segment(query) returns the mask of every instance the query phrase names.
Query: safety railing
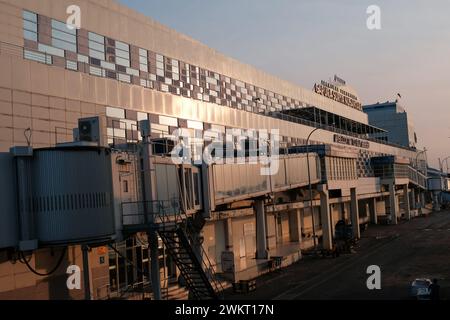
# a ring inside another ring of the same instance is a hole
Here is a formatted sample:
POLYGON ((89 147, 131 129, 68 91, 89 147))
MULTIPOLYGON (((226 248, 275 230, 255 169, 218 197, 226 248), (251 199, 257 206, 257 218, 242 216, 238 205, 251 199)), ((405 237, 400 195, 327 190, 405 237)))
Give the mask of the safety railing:
POLYGON ((427 188, 427 176, 419 170, 411 166, 404 164, 387 164, 383 165, 375 166, 374 171, 374 175, 383 179, 406 178, 410 180, 413 183, 423 188, 427 188))
MULTIPOLYGON (((189 242, 193 244, 197 243, 192 235, 193 226, 190 217, 182 210, 179 199, 172 199, 170 200, 142 201, 136 202, 126 202, 122 203, 122 225, 125 227, 141 226, 143 228, 147 228, 156 227, 160 230, 165 230, 172 228, 176 225, 180 225, 184 230, 189 242)), ((201 257, 200 261, 203 269, 207 276, 216 293, 220 294, 223 293, 224 289, 221 283, 217 278, 215 274, 213 265, 202 245, 198 245, 200 251, 201 257)))
POLYGON ((273 111, 268 112, 264 112, 261 114, 282 120, 296 123, 318 128, 325 130, 330 131, 341 134, 355 137, 361 139, 398 148, 404 149, 410 151, 416 151, 415 149, 411 148, 401 145, 386 141, 386 140, 374 138, 369 136, 365 134, 360 134, 346 130, 340 129, 334 126, 327 125, 312 121, 289 115, 279 112, 273 111))

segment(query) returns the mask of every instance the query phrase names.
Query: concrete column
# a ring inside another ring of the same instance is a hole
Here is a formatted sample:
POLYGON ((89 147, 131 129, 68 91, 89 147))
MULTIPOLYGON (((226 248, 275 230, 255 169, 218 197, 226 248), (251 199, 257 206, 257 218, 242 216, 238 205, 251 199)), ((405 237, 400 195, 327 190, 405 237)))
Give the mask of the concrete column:
POLYGON ((294 209, 296 210, 291 210, 289 213, 289 224, 290 240, 294 242, 299 242, 300 244, 302 239, 301 228, 301 210, 299 209, 294 209))
POLYGON ((354 238, 359 239, 360 237, 359 217, 358 202, 356 188, 352 188, 350 189, 351 197, 351 218, 353 233, 354 238))
POLYGON ((410 208, 414 210, 417 209, 417 202, 416 195, 414 187, 412 189, 411 187, 410 193, 411 197, 410 195, 411 202, 410 203, 410 208))
POLYGON ((411 219, 410 202, 408 189, 408 185, 406 183, 403 187, 404 198, 405 204, 405 215, 408 221, 409 220, 411 219))
POLYGON ((425 191, 421 191, 420 194, 420 201, 419 199, 421 207, 422 208, 424 208, 426 203, 425 198, 425 191))
POLYGON ((377 224, 377 202, 376 198, 375 198, 367 200, 369 201, 369 207, 370 223, 375 224, 377 224))
POLYGON ((319 186, 320 196, 320 210, 322 226, 322 245, 324 249, 328 250, 332 249, 333 244, 332 242, 331 221, 330 211, 329 194, 327 189, 325 185, 321 185, 323 186, 319 186))
POLYGON ((85 300, 91 300, 90 281, 90 277, 89 272, 90 274, 89 265, 89 247, 86 245, 82 245, 83 271, 84 284, 84 288, 85 300))
POLYGON ((232 222, 232 218, 227 218, 225 221, 225 250, 228 251, 233 251, 233 235, 232 222))
POLYGON ((264 205, 264 200, 255 200, 256 222, 256 250, 257 248, 256 255, 256 259, 268 259, 267 240, 266 217, 264 205))
POLYGON ((439 202, 440 191, 433 191, 433 211, 440 211, 440 200, 439 202))
POLYGON ((397 210, 397 198, 395 192, 395 186, 394 182, 393 182, 389 184, 389 190, 390 196, 389 194, 390 207, 391 223, 393 224, 397 224, 397 215, 398 217, 397 210))

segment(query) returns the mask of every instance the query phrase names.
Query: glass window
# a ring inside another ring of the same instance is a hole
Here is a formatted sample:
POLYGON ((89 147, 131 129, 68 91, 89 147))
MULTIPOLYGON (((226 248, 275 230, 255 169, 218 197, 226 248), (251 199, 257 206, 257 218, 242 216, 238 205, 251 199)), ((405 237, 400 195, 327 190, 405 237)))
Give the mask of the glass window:
POLYGON ((37 35, 38 28, 37 23, 37 15, 31 12, 25 11, 23 11, 23 30, 24 38, 27 40, 37 41, 38 38, 37 35))
POLYGON ((104 45, 102 44, 96 43, 98 42, 89 41, 89 48, 93 50, 97 50, 96 51, 104 53, 105 51, 104 45))
POLYGON ((126 67, 130 67, 130 61, 126 59, 122 58, 116 56, 116 64, 121 65, 126 67))
POLYGON ((76 45, 65 41, 53 38, 52 41, 52 46, 56 47, 57 48, 74 52, 78 51, 76 45))
POLYGON ((91 41, 93 41, 104 45, 104 37, 94 33, 90 32, 88 34, 88 39, 91 41))
POLYGON ((40 44, 38 46, 38 50, 41 52, 47 53, 47 54, 63 57, 65 56, 64 51, 60 49, 51 47, 46 45, 40 44))
POLYGON ((125 74, 120 74, 119 72, 118 76, 118 80, 121 81, 129 83, 131 82, 131 78, 130 76, 125 74))
POLYGON ((129 45, 119 41, 116 41, 115 43, 115 47, 118 49, 129 52, 129 45))
POLYGON ((104 53, 91 49, 89 51, 89 56, 100 60, 105 60, 105 56, 104 53))
POLYGON ((61 22, 56 20, 52 20, 52 29, 54 29, 59 30, 72 35, 76 35, 76 29, 69 29, 66 23, 61 22))
POLYGON ((148 64, 148 61, 146 56, 140 56, 139 58, 139 62, 142 64, 148 64))
POLYGON ((36 23, 25 20, 23 20, 23 25, 24 29, 30 31, 37 32, 37 25, 36 23))
POLYGON ((23 19, 37 23, 37 14, 36 14, 32 12, 26 11, 24 9, 23 14, 23 19))
POLYGON ((106 110, 106 116, 120 119, 124 119, 125 117, 125 113, 124 109, 109 107, 107 107, 106 110))
POLYGON ((57 39, 76 44, 76 36, 54 29, 52 31, 52 37, 57 39))
POLYGON ((36 61, 42 63, 47 63, 46 56, 47 55, 31 51, 25 50, 24 51, 24 58, 30 60, 36 61))
POLYGON ((24 31, 24 37, 26 40, 30 40, 38 42, 37 41, 37 33, 31 31, 25 30, 24 31))
POLYGON ((130 56, 128 51, 125 51, 118 49, 115 50, 116 57, 119 57, 130 60, 129 59, 130 56))
POLYGON ((139 54, 142 58, 143 57, 147 58, 148 54, 148 51, 144 49, 139 49, 139 54))
POLYGON ((66 64, 67 69, 72 70, 78 70, 78 66, 77 62, 71 61, 67 61, 66 64))

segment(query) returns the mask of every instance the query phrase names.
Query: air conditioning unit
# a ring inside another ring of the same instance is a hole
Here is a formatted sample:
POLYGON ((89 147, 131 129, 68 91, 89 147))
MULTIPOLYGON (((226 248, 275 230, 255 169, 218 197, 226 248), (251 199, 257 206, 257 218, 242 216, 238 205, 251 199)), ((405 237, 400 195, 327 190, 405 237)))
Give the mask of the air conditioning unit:
POLYGON ((102 131, 103 126, 99 117, 92 117, 90 118, 85 118, 79 119, 78 124, 78 137, 79 141, 92 142, 96 142, 99 146, 103 146, 102 131))

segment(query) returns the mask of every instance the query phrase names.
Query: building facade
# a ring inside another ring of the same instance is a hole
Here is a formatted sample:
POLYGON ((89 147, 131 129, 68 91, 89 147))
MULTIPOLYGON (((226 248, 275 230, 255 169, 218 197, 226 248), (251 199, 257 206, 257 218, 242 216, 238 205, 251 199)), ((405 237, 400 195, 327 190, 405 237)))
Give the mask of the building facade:
MULTIPOLYGON (((111 0, 44 1, 0 0, 0 153, 18 145, 45 148, 72 141, 80 118, 98 117, 102 124, 100 137, 112 151, 112 177, 116 238, 110 245, 92 246, 88 252, 91 298, 96 299, 123 297, 150 284, 151 244, 156 244, 161 288, 180 282, 180 268, 163 236, 150 240, 142 229, 127 228, 124 216, 146 201, 138 146, 142 144, 140 121, 147 120, 150 126, 149 138, 155 146, 153 153, 166 154, 157 147, 173 137, 179 129, 191 137, 189 145, 193 160, 201 163, 203 150, 216 136, 237 146, 238 137, 251 135, 249 131, 278 129, 280 163, 276 175, 266 177, 259 174, 260 165, 247 162, 204 166, 189 165, 176 169, 162 156, 151 160, 157 176, 149 178, 155 191, 154 201, 180 197, 184 214, 200 217, 200 255, 208 259, 212 273, 221 274, 224 282, 252 278, 270 270, 271 256, 282 257, 280 264, 285 265, 301 259, 301 251, 311 248, 316 242, 326 249, 332 249, 336 222, 343 220, 352 224, 356 239, 368 223, 387 218, 393 223, 413 216, 416 209, 424 206, 423 192, 426 187, 423 158, 410 144, 394 145, 380 138, 390 129, 370 120, 356 93, 341 78, 317 83, 312 90, 305 89, 227 57, 188 37, 166 27, 111 0), (81 10, 81 29, 67 28, 67 7, 76 4, 81 10)), ((83 298, 83 291, 66 289, 66 266, 82 264, 81 244, 71 244, 59 269, 51 276, 41 276, 31 272, 22 262, 22 256, 16 247, 0 248, 0 298, 83 298)), ((58 261, 53 248, 40 248, 26 256, 34 270, 48 270, 58 261)))
POLYGON ((377 104, 367 105, 363 107, 364 112, 368 114, 369 120, 371 124, 386 130, 386 134, 381 135, 386 141, 408 147, 415 148, 417 143, 417 138, 413 123, 404 108, 399 104, 399 100, 394 102, 378 103, 377 104))

